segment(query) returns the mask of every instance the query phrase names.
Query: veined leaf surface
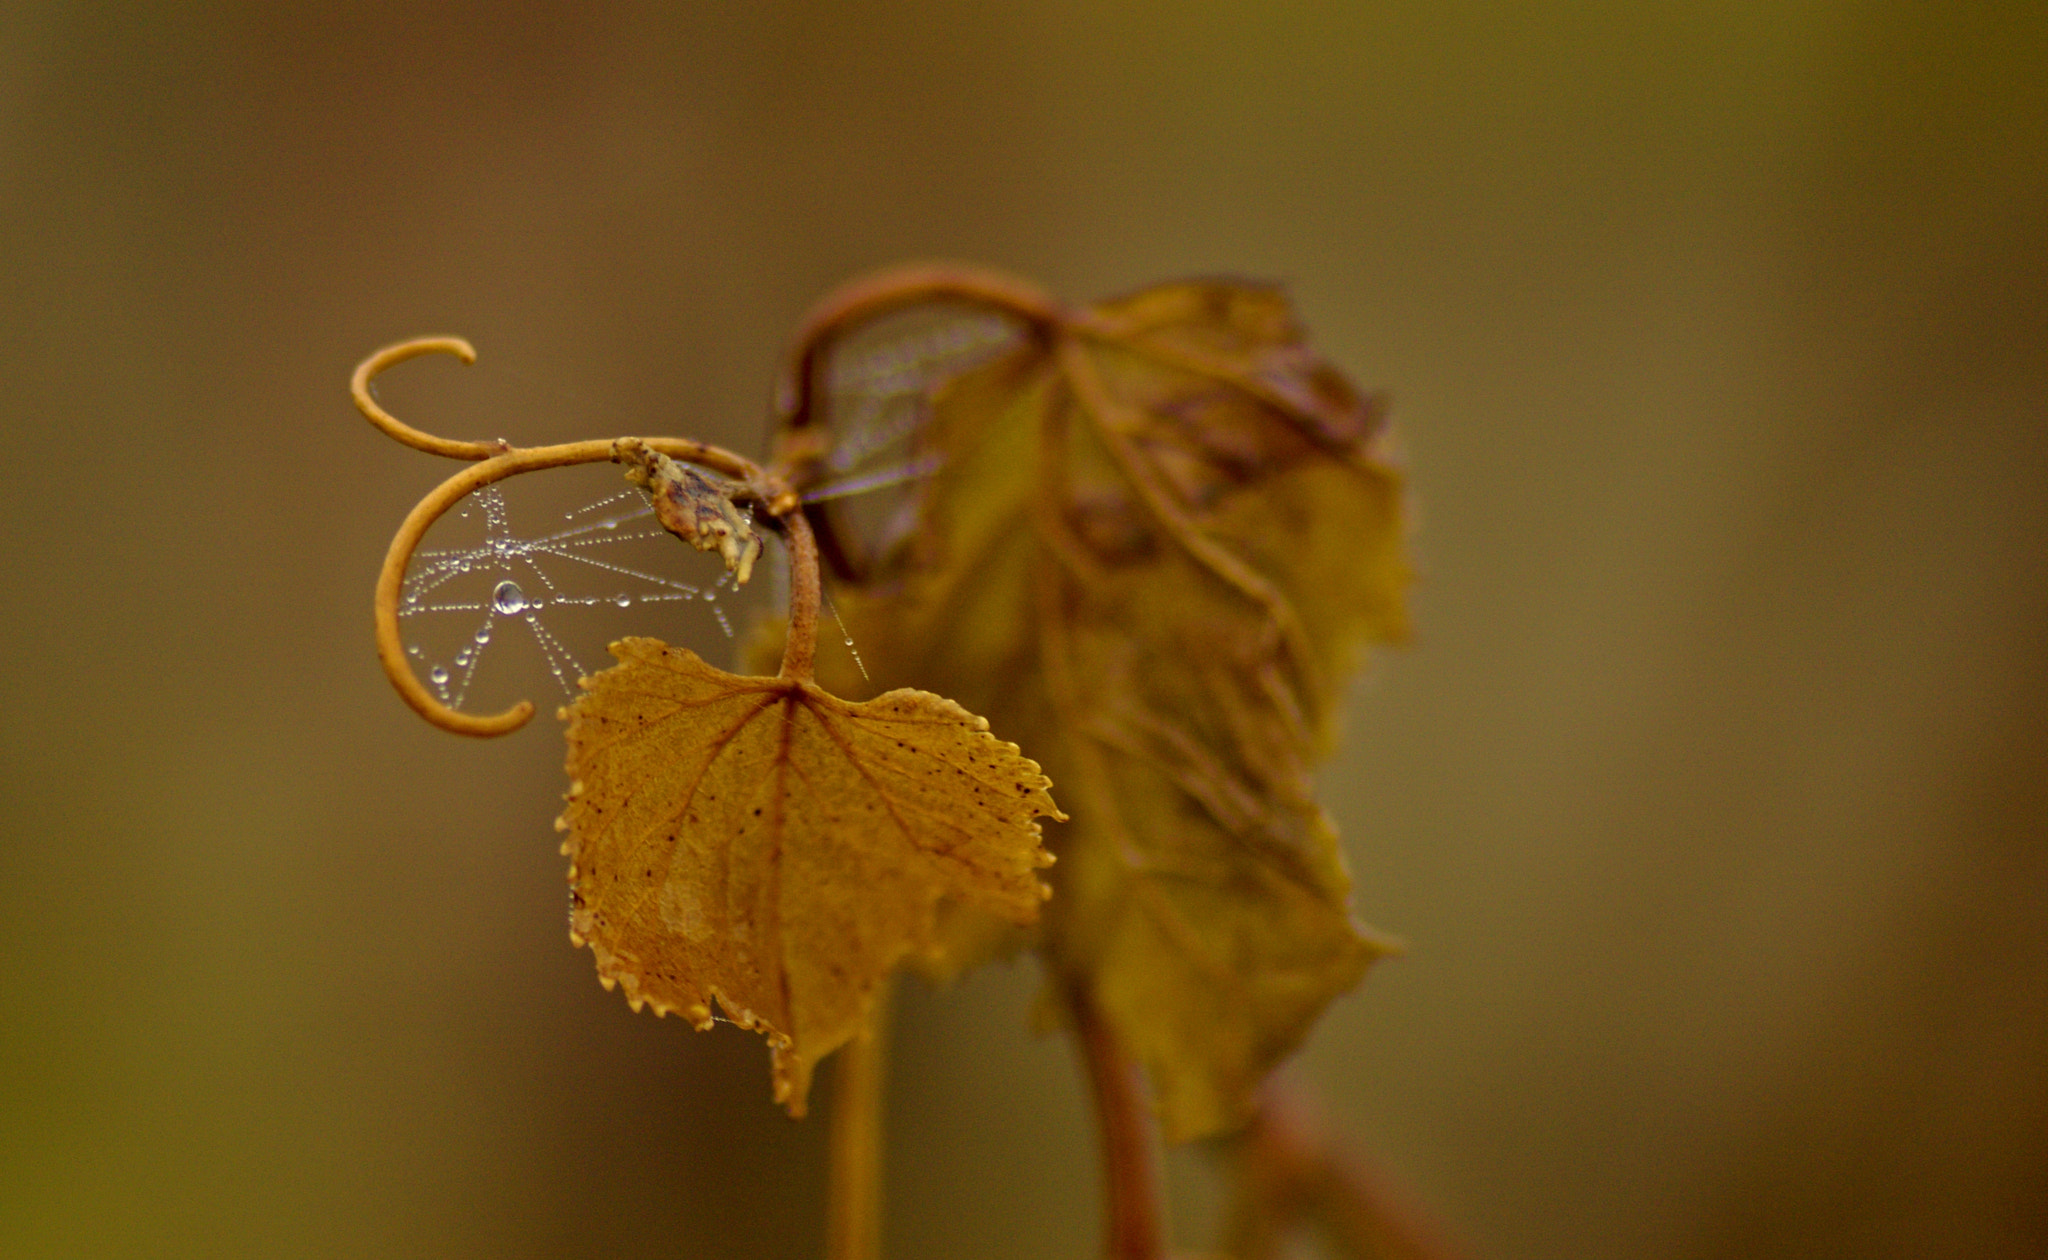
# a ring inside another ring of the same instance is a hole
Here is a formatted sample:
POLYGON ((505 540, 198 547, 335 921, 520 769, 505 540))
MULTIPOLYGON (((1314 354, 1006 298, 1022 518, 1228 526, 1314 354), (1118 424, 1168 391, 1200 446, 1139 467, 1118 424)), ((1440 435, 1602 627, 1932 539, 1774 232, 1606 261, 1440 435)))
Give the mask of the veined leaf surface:
POLYGON ((1046 893, 1037 872, 1052 860, 1040 845, 1039 816, 1060 817, 1038 765, 989 733, 988 723, 940 696, 905 688, 853 704, 804 681, 729 674, 653 639, 628 638, 612 646, 621 664, 584 681, 585 692, 568 711, 570 791, 562 821, 572 889, 572 937, 592 949, 605 984, 622 986, 630 1002, 710 1026, 713 1001, 736 1023, 763 1031, 771 1045, 777 1099, 801 1116, 814 1064, 860 1031, 878 982, 907 954, 933 948, 935 908, 950 900, 1015 924, 1034 921, 1046 893))

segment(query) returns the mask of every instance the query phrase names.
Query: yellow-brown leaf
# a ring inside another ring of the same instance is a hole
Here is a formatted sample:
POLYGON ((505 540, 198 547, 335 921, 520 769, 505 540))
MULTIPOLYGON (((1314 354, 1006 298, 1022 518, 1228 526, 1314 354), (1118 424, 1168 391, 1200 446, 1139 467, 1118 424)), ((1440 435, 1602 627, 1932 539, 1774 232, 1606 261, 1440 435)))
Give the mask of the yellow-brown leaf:
MULTIPOLYGON (((838 601, 879 687, 911 681, 946 691, 1027 743, 1058 778, 1076 818, 1051 836, 1061 860, 1040 942, 1053 969, 1090 989, 1108 1021, 1150 1068, 1169 1133, 1185 1139, 1228 1127, 1245 1116, 1254 1086, 1389 943, 1362 929, 1348 914, 1349 883, 1332 825, 1309 794, 1309 766, 1327 747, 1344 680, 1362 641, 1400 637, 1405 581, 1398 476, 1381 452, 1382 412, 1307 347, 1282 294, 1267 285, 1211 282, 1165 286, 1066 316, 1000 360, 957 375, 934 396, 913 454, 938 472, 917 491, 917 528, 902 542, 867 548, 859 538, 829 537, 833 553, 862 560, 838 601)), ((827 532, 850 533, 851 520, 829 507, 813 513, 827 532)))
POLYGON ((572 937, 593 950, 604 982, 621 984, 631 1002, 710 1026, 713 1001, 735 1022, 762 1030, 772 1045, 776 1097, 801 1116, 814 1063, 860 1030, 877 983, 908 953, 932 948, 935 909, 950 900, 1018 924, 1035 920, 1045 894, 1037 871, 1052 861, 1041 847, 1038 815, 1060 817, 1038 765, 989 733, 988 723, 938 695, 906 689, 850 704, 805 681, 732 675, 653 639, 626 639, 612 646, 621 664, 585 681, 586 693, 568 710, 571 788, 563 818, 572 892, 572 937))

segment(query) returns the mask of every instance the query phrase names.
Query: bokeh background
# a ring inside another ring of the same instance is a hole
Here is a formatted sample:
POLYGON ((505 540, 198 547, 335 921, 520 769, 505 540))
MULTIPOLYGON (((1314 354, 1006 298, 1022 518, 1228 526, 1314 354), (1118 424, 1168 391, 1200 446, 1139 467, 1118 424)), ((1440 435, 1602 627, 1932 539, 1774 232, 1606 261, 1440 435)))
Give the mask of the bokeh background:
MULTIPOLYGON (((802 1257, 818 1254, 824 1128, 774 1111, 756 1038, 632 1016, 565 940, 554 730, 483 745, 429 731, 391 695, 369 650, 369 584, 391 528, 442 469, 371 432, 346 403, 346 372, 371 347, 428 331, 469 335, 484 363, 411 367, 398 399, 428 428, 535 440, 677 430, 757 450, 772 371, 805 305, 850 274, 909 257, 964 257, 1019 271, 1076 301, 1200 271, 1285 279, 1329 357, 1394 397, 1420 518, 1416 640, 1361 682, 1323 790, 1347 837, 1363 916, 1412 944, 1329 1015, 1293 1073, 1413 1199, 1478 1257, 2037 1256, 2048 1240, 2048 7, 2003 3, 711 5, 96 4, 75 0, 0 11, 0 478, 7 674, 0 926, 0 1256, 802 1257)), ((1026 1030, 1034 976, 1023 963, 902 1002, 891 1115, 892 1256, 1083 1257, 1098 1247, 1094 1143, 1064 1046, 1026 1030)), ((1197 1150, 1172 1158, 1180 1241, 1198 1247, 1215 1213, 1215 1174, 1197 1150)))

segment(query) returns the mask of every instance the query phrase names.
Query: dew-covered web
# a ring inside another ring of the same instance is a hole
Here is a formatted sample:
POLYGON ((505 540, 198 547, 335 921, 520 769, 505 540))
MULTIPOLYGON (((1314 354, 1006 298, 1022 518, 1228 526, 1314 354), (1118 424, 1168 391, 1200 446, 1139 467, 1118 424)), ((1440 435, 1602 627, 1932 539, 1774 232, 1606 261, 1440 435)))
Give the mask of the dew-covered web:
MULTIPOLYGON (((832 436, 825 460, 827 480, 804 493, 806 503, 828 503, 835 533, 864 557, 878 556, 911 535, 922 509, 922 484, 942 466, 938 453, 923 440, 936 393, 950 380, 1019 346, 1024 329, 1016 319, 948 301, 937 301, 875 318, 834 342, 822 376, 818 415, 832 436)), ((855 642, 827 593, 825 607, 863 678, 869 675, 855 642)))
POLYGON ((829 480, 805 493, 806 502, 831 502, 834 528, 865 555, 877 556, 910 535, 922 510, 921 483, 940 469, 940 456, 923 441, 935 395, 948 381, 1019 346, 1024 329, 1014 318, 954 302, 936 301, 874 319, 835 343, 822 376, 821 416, 832 438, 825 462, 829 480))
MULTIPOLYGON (((826 462, 835 476, 832 484, 813 494, 813 498, 858 493, 886 483, 850 474, 879 455, 908 442, 926 419, 928 398, 934 386, 1016 344, 1019 329, 1013 320, 993 315, 932 314, 929 327, 879 327, 836 348, 825 379, 835 440, 826 462)), ((879 470, 879 475, 908 480, 933 470, 912 460, 898 468, 879 470)))
MULTIPOLYGON (((735 639, 735 617, 765 600, 737 600, 716 557, 698 553, 660 528, 642 491, 618 488, 618 470, 608 465, 557 471, 482 488, 436 524, 403 581, 398 614, 408 655, 433 693, 453 708, 487 709, 520 697, 544 669, 566 697, 577 694, 576 680, 611 663, 604 645, 625 634, 649 635, 711 653, 711 643, 735 639)), ((1019 345, 1023 327, 1013 319, 957 304, 933 303, 872 321, 834 344, 822 378, 821 415, 832 433, 827 480, 804 494, 807 502, 829 502, 836 529, 871 555, 909 535, 921 507, 922 485, 940 465, 922 440, 934 393, 951 379, 1019 345)), ((863 676, 868 669, 830 598, 826 612, 863 676)), ((769 546, 771 580, 751 583, 744 594, 778 586, 779 547, 769 546)))
MULTIPOLYGON (((477 491, 453 514, 458 522, 481 520, 483 537, 473 544, 416 552, 400 593, 399 617, 409 653, 440 700, 458 709, 470 698, 488 650, 511 639, 532 647, 565 694, 573 696, 591 653, 588 612, 606 609, 639 609, 694 602, 703 604, 725 639, 734 638, 733 623, 718 595, 729 577, 694 582, 675 575, 687 564, 704 571, 716 566, 659 527, 645 494, 631 488, 559 514, 550 530, 517 530, 504 494, 495 484, 477 491), (559 629, 572 616, 579 622, 575 635, 559 629)), ((658 633, 663 624, 639 625, 637 633, 658 633)))
POLYGON ((853 636, 827 594, 823 599, 840 632, 843 644, 848 650, 863 679, 870 679, 871 677, 860 655, 853 636))

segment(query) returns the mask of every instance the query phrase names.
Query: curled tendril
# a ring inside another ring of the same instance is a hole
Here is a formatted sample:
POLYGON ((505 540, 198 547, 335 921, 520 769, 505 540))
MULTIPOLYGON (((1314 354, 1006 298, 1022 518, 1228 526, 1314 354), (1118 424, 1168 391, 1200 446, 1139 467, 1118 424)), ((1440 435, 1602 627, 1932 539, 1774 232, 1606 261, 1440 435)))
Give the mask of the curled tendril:
POLYGON ((738 496, 761 507, 785 542, 790 562, 789 628, 780 676, 808 681, 812 676, 821 589, 817 540, 793 484, 814 476, 819 434, 812 431, 818 370, 835 340, 846 331, 883 313, 931 299, 960 300, 1007 313, 1044 338, 1067 326, 1067 314, 1051 298, 1027 282, 978 267, 941 263, 895 268, 852 282, 821 301, 800 327, 796 352, 778 391, 782 433, 775 462, 767 469, 722 448, 681 438, 617 438, 520 449, 505 441, 464 441, 432 435, 396 419, 371 395, 372 380, 389 367, 426 354, 448 354, 470 364, 478 357, 470 342, 458 337, 420 338, 381 348, 356 367, 350 383, 356 408, 380 431, 415 450, 474 463, 437 486, 409 512, 392 541, 377 580, 374 622, 380 662, 401 697, 428 722, 451 732, 484 737, 510 733, 530 720, 535 706, 524 701, 496 715, 466 715, 441 702, 411 673, 397 623, 404 573, 425 532, 449 507, 477 489, 525 472, 595 462, 633 463, 647 450, 718 473, 739 483, 738 496))
POLYGON ((532 718, 535 705, 525 700, 494 716, 465 714, 443 703, 414 675, 403 648, 398 613, 404 576, 413 554, 431 525, 452 506, 475 490, 523 473, 590 463, 632 461, 642 449, 714 471, 739 483, 746 498, 759 502, 783 533, 791 559, 790 632, 781 675, 808 680, 811 676, 819 595, 816 548, 795 494, 781 477, 730 451, 681 437, 597 439, 522 449, 502 441, 472 442, 437 437, 399 421, 373 399, 370 382, 386 368, 422 354, 446 353, 474 363, 475 351, 463 338, 435 337, 402 342, 377 351, 356 367, 350 387, 357 408, 378 428, 401 443, 424 452, 477 462, 440 483, 410 510, 394 536, 378 576, 374 601, 375 632, 380 664, 404 701, 431 724, 454 733, 487 738, 512 732, 532 718))
POLYGON ((505 442, 457 441, 428 434, 399 421, 381 406, 372 393, 371 382, 387 368, 412 358, 433 353, 451 354, 467 365, 476 362, 476 352, 467 340, 457 337, 427 337, 394 344, 372 354, 358 365, 351 378, 351 395, 358 410, 378 428, 401 443, 425 452, 459 459, 482 460, 501 453, 509 448, 505 442))

